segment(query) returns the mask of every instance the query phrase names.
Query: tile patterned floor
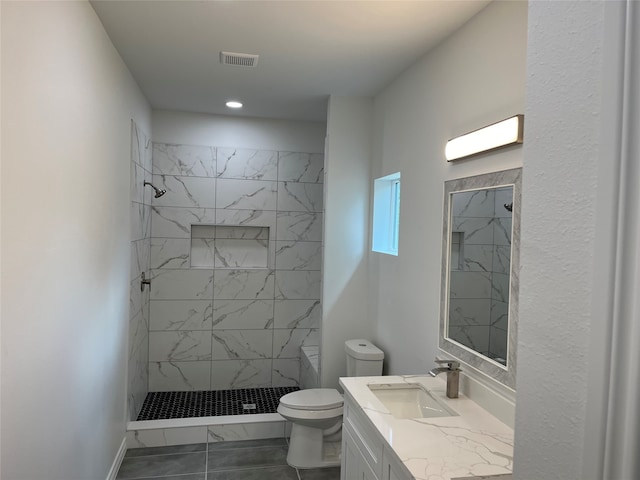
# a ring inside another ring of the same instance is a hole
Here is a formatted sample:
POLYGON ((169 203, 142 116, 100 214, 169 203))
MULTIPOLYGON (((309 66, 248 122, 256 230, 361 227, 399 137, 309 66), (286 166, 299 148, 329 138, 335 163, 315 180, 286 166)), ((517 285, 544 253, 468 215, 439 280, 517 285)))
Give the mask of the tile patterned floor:
POLYGON ((299 390, 299 387, 268 387, 262 388, 206 391, 148 392, 137 420, 139 421, 225 415, 236 415, 270 413, 275 413, 281 397, 288 393, 299 390))
POLYGON ((297 480, 340 480, 340 467, 331 468, 299 470, 286 465, 287 439, 276 439, 227 442, 133 449, 128 450, 118 473, 117 480, 297 480))

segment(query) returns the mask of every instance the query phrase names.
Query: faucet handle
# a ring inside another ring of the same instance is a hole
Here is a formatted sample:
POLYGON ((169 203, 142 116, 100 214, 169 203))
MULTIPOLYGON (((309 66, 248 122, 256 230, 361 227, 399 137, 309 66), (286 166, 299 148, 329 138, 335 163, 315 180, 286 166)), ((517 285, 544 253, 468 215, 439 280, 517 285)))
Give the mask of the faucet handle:
POLYGON ((460 364, 458 361, 454 360, 447 359, 441 360, 435 359, 436 364, 442 364, 440 365, 446 364, 450 370, 459 370, 460 368, 460 364))

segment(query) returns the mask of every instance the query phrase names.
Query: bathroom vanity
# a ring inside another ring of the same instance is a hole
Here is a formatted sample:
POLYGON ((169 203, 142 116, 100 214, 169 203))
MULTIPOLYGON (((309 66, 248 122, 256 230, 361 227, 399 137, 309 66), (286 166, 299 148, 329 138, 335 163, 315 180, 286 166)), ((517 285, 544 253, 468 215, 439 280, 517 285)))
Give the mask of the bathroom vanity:
POLYGON ((463 395, 456 399, 448 399, 445 395, 445 382, 438 378, 420 376, 342 377, 340 383, 345 392, 344 401, 341 480, 361 480, 486 479, 505 480, 511 478, 513 451, 513 430, 463 395))

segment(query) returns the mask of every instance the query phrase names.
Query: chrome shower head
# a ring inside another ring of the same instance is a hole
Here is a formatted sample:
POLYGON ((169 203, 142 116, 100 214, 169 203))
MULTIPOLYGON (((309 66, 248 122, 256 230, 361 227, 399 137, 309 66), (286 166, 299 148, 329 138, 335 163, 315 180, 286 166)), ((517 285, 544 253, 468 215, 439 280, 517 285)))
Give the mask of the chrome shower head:
POLYGON ((150 182, 144 181, 144 186, 148 185, 152 187, 154 189, 155 193, 154 197, 157 198, 161 197, 162 196, 166 193, 166 190, 164 189, 159 189, 157 188, 152 184, 150 182))

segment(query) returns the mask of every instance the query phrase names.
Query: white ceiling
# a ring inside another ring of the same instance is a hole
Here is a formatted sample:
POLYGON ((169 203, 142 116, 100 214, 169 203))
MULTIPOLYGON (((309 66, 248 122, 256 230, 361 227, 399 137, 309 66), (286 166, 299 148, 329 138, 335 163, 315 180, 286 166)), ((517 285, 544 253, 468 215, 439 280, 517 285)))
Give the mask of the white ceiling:
POLYGON ((230 0, 208 1, 130 1, 92 0, 92 4, 111 39, 154 109, 163 109, 222 114, 318 121, 325 121, 328 95, 372 96, 378 92, 431 48, 467 21, 487 4, 490 0, 360 1, 301 0, 295 1, 248 1, 230 0), (257 68, 220 65, 219 51, 260 54, 257 68), (224 104, 230 98, 239 99, 246 106, 239 112, 230 111, 224 104))

